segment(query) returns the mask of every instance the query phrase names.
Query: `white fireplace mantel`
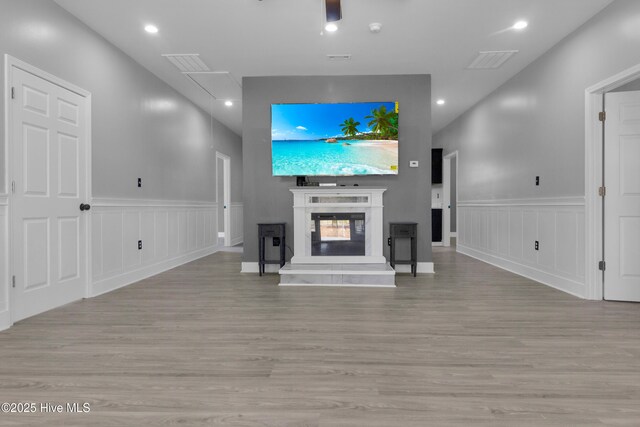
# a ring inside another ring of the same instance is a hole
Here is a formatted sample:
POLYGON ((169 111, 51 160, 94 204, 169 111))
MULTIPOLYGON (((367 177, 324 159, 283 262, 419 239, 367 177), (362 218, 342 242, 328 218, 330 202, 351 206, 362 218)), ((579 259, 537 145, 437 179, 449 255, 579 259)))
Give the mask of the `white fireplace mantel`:
POLYGON ((330 263, 351 264, 385 264, 386 260, 383 254, 383 194, 386 188, 374 187, 297 187, 289 189, 293 194, 294 224, 294 255, 291 260, 291 264, 326 264, 330 263), (345 212, 365 212, 365 256, 312 256, 311 249, 311 213, 342 213, 345 212))

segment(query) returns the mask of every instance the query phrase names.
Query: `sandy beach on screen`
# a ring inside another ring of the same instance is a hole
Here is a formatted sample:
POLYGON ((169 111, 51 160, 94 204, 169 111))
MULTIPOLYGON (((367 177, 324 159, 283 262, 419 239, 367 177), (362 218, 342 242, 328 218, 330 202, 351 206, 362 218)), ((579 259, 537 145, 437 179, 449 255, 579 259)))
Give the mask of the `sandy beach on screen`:
POLYGON ((398 146, 398 141, 392 140, 369 140, 365 142, 359 142, 356 146, 364 146, 377 147, 384 150, 397 154, 398 146))

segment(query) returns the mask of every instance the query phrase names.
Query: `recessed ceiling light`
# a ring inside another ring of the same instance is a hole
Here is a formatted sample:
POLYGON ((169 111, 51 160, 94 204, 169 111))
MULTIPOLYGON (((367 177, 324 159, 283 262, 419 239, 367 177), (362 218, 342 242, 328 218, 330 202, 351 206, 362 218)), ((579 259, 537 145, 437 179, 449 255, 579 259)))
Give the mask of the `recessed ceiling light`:
POLYGON ((445 100, 443 99, 439 99, 436 101, 437 105, 443 105, 445 104, 445 100))
POLYGON ((527 27, 528 26, 528 22, 523 20, 519 21, 517 21, 513 26, 512 28, 517 30, 521 30, 527 27))
POLYGON ((371 33, 379 33, 381 30, 382 24, 380 23, 375 22, 369 24, 369 28, 371 33))
POLYGON ((158 33, 158 29, 155 25, 149 24, 144 27, 145 31, 152 34, 158 33))
POLYGON ((325 29, 325 30, 329 32, 333 32, 337 31, 338 27, 337 24, 333 23, 334 22, 330 22, 326 24, 325 29))
POLYGON ((224 104, 225 104, 225 106, 229 107, 233 105, 233 102, 230 100, 226 100, 224 104))

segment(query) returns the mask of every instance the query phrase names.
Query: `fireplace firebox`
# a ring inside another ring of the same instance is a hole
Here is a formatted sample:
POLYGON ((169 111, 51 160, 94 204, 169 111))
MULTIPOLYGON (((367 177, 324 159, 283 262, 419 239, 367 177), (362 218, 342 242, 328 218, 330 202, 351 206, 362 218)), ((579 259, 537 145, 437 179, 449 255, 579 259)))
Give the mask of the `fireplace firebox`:
POLYGON ((311 223, 313 227, 311 234, 311 251, 312 256, 364 256, 366 251, 365 246, 365 213, 361 212, 338 212, 334 213, 311 213, 311 223))

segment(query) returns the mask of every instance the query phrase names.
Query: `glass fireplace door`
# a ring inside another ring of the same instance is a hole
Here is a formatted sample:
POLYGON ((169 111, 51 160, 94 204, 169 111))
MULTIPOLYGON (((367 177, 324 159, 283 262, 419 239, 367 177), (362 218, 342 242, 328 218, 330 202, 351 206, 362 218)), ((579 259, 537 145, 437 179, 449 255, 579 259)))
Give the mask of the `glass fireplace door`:
POLYGON ((365 256, 365 213, 312 213, 311 217, 313 229, 311 233, 312 247, 312 256, 365 256))

